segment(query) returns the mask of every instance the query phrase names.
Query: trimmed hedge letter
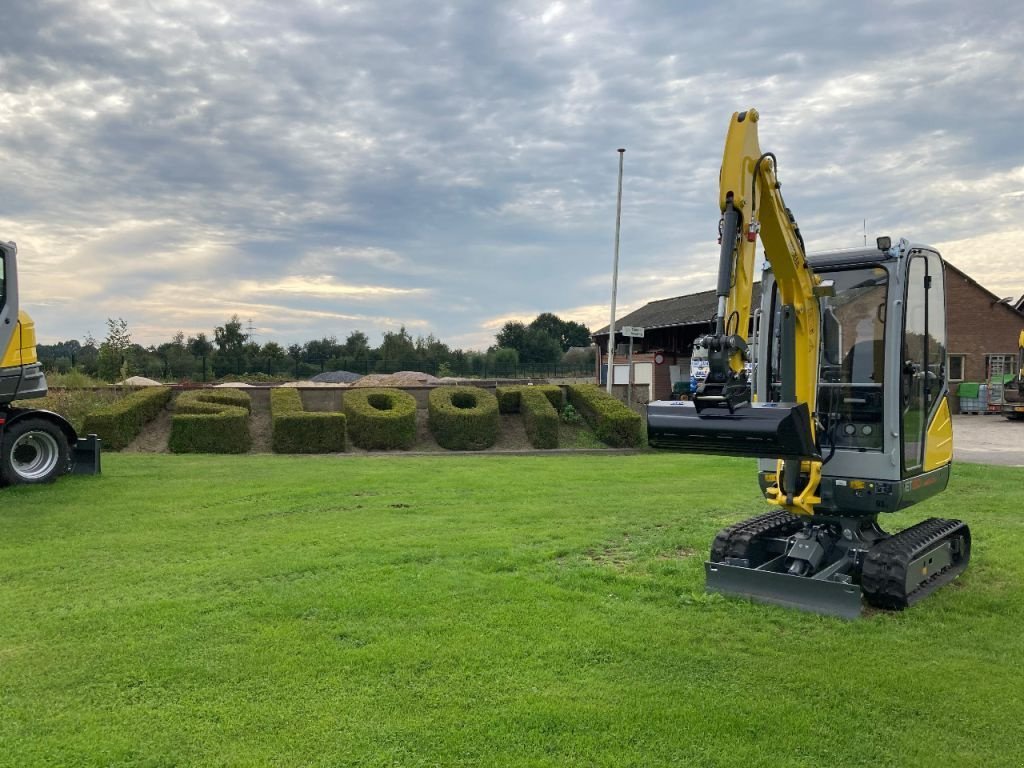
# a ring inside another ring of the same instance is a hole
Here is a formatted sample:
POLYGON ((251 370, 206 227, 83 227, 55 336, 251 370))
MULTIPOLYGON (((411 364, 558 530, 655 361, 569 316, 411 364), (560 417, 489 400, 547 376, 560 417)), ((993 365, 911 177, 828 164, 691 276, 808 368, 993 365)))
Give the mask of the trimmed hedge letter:
POLYGON ((487 390, 470 386, 464 387, 442 386, 431 391, 428 400, 429 427, 438 443, 449 450, 481 450, 491 447, 496 440, 499 430, 499 413, 497 398, 487 390))
POLYGON ((249 418, 251 403, 249 395, 240 390, 196 390, 183 393, 175 400, 169 444, 170 451, 176 453, 246 453, 251 445, 249 418))
POLYGON ((343 410, 347 418, 351 440, 356 445, 365 449, 408 449, 414 446, 416 435, 416 400, 412 395, 398 389, 384 388, 356 388, 347 389, 343 396, 343 410))
POLYGON ((340 412, 313 412, 304 410, 298 390, 293 387, 278 387, 270 391, 272 426, 272 448, 275 453, 331 453, 344 451, 346 440, 346 415, 340 412))
POLYGON ((93 411, 86 416, 82 434, 95 433, 102 439, 104 449, 119 450, 125 447, 138 436, 145 424, 156 417, 170 399, 171 391, 168 386, 139 389, 110 405, 93 411))
POLYGON ((615 447, 639 447, 642 441, 642 420, 640 415, 596 385, 592 384, 572 384, 567 386, 568 401, 577 409, 594 431, 595 435, 606 444, 615 447))

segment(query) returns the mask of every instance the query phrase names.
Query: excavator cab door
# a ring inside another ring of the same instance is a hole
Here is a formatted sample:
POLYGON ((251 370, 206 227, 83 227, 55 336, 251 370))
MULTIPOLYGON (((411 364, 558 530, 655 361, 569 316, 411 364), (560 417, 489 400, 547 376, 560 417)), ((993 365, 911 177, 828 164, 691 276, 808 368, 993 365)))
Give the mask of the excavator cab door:
POLYGON ((923 250, 911 253, 906 268, 902 337, 900 393, 902 473, 904 477, 913 477, 948 463, 951 452, 951 425, 946 429, 942 423, 949 421, 948 406, 945 401, 947 390, 944 277, 941 259, 936 253, 923 250), (950 452, 940 450, 939 444, 949 438, 950 452))

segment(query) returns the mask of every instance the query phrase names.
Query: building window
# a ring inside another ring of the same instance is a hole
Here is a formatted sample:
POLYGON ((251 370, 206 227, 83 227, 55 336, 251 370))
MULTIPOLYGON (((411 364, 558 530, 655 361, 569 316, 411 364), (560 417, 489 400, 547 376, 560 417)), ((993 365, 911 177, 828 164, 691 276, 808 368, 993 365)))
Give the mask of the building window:
POLYGON ((947 363, 949 374, 949 380, 954 382, 963 380, 963 375, 965 360, 965 355, 961 354, 950 354, 947 359, 947 363))
POLYGON ((999 377, 1014 373, 1014 367, 1016 360, 1016 356, 1012 354, 988 354, 985 356, 986 366, 986 380, 990 379, 994 376, 999 377))

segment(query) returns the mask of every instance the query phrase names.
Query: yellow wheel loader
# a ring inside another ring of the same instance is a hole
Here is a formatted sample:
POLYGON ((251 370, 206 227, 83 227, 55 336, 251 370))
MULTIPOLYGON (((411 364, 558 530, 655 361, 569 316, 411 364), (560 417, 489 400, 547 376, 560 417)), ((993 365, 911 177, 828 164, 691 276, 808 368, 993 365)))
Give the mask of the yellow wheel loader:
POLYGON ((879 237, 876 246, 806 256, 798 224, 782 199, 775 155, 760 151, 757 111, 750 110, 732 115, 720 176, 720 255, 717 288, 718 305, 714 330, 696 343, 707 351, 710 373, 691 402, 653 402, 647 408, 649 443, 657 448, 758 458, 760 486, 773 511, 728 527, 717 535, 705 566, 707 590, 849 618, 859 616, 864 603, 880 608, 903 609, 958 576, 967 566, 971 549, 970 529, 959 520, 929 519, 892 536, 881 529, 878 515, 908 507, 944 490, 949 480, 953 440, 947 392, 944 268, 939 252, 929 246, 879 237), (751 309, 756 241, 762 240, 765 259, 759 308, 751 309))
POLYGON ((100 442, 94 434, 80 439, 70 422, 58 414, 45 410, 12 406, 13 401, 44 397, 47 393, 47 383, 37 356, 34 323, 19 305, 17 251, 16 244, 0 242, 0 387, 0 485, 26 484, 50 482, 65 473, 97 474, 100 469, 100 442))

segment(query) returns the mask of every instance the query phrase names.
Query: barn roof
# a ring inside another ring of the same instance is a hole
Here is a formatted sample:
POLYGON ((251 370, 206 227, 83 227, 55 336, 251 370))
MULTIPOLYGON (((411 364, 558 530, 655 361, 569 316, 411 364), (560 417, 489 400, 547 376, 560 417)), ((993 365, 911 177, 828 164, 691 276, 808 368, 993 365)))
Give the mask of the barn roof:
MULTIPOLYGON (((697 293, 653 301, 616 320, 616 329, 624 326, 635 326, 651 329, 698 324, 708 324, 714 320, 717 304, 715 289, 697 293)), ((752 308, 760 303, 760 283, 754 284, 752 308)), ((592 337, 608 335, 608 324, 592 333, 592 337)))

